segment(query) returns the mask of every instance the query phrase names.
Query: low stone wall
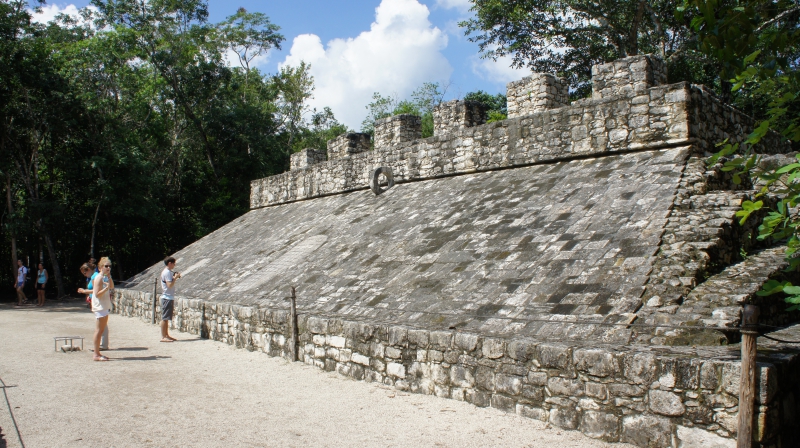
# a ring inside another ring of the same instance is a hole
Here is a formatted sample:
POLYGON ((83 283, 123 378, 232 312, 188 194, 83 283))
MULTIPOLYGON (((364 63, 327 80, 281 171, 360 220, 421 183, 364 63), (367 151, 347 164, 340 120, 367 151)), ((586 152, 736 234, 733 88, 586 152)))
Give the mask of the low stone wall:
MULTIPOLYGON (((740 142, 752 129, 753 120, 721 102, 702 87, 680 83, 650 88, 645 94, 635 96, 579 100, 567 106, 498 122, 462 128, 444 135, 410 141, 402 141, 411 137, 382 127, 399 126, 414 116, 396 116, 376 124, 375 150, 355 154, 251 182, 251 209, 260 207, 368 188, 371 171, 380 166, 390 167, 397 183, 481 171, 637 150, 650 149, 694 143, 700 150, 707 151, 724 138, 740 142)), ((778 144, 778 136, 765 139, 762 152, 789 152, 789 145, 778 144)))
MULTIPOLYGON (((562 428, 579 430, 590 437, 651 447, 688 446, 735 446, 740 370, 737 347, 682 348, 631 346, 614 346, 547 343, 525 338, 491 338, 455 331, 429 331, 407 327, 359 322, 302 314, 302 301, 299 316, 299 356, 305 363, 360 380, 379 382, 402 390, 470 402, 545 421, 562 428)), ((174 325, 183 331, 247 349, 262 351, 272 356, 289 356, 289 312, 177 298, 174 325)), ((780 354, 759 353, 756 431, 758 446, 796 446, 800 439, 794 420, 798 411, 800 363, 797 353, 783 348, 780 354)), ((152 317, 152 294, 131 290, 117 290, 114 312, 147 320, 152 317)))

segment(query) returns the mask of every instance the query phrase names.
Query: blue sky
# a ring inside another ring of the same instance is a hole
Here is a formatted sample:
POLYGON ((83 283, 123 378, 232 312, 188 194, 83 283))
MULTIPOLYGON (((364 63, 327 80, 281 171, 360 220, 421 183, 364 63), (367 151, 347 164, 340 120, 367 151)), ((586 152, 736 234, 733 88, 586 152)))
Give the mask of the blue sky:
MULTIPOLYGON (((480 89, 492 93, 504 91, 506 82, 518 79, 529 73, 525 70, 511 70, 507 59, 496 62, 479 58, 477 45, 469 41, 456 23, 471 16, 469 0, 246 0, 232 1, 209 0, 210 22, 219 22, 243 7, 251 12, 263 12, 278 26, 286 39, 280 51, 273 51, 257 65, 265 73, 276 73, 283 64, 297 65, 301 60, 311 64, 316 88, 309 105, 314 108, 331 107, 338 119, 353 129, 358 130, 373 92, 405 98, 424 82, 431 81, 449 85, 445 99, 462 98, 466 93, 480 89)), ((48 2, 38 20, 47 21, 58 12, 70 13, 89 4, 88 0, 48 2)))

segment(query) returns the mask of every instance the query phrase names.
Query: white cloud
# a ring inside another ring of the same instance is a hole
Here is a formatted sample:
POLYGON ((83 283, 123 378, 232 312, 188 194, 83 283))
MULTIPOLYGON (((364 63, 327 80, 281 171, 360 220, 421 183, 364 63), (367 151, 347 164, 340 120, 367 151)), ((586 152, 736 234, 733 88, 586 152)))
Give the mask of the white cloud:
MULTIPOLYGON (((73 17, 79 20, 79 22, 83 20, 80 15, 79 10, 73 3, 65 6, 61 6, 54 4, 50 4, 41 6, 39 12, 30 9, 29 12, 32 16, 33 21, 45 24, 53 21, 58 14, 65 14, 73 17)), ((96 7, 90 5, 88 8, 94 11, 98 11, 96 7)))
POLYGON ((471 0, 436 0, 436 6, 446 9, 456 9, 460 11, 465 12, 469 10, 472 6, 471 0))
POLYGON ((311 72, 315 81, 314 98, 308 102, 318 110, 329 105, 339 120, 351 128, 358 130, 367 111, 365 107, 371 100, 374 91, 387 95, 396 94, 402 99, 425 82, 447 80, 452 72, 452 67, 441 52, 447 45, 447 35, 428 21, 429 9, 415 0, 383 0, 376 10, 376 18, 368 30, 353 38, 331 40, 324 47, 319 36, 306 34, 295 37, 289 54, 280 65, 296 66, 302 61, 311 64, 311 72))
POLYGON ((521 68, 519 69, 511 67, 512 57, 508 56, 498 57, 496 61, 491 59, 482 59, 477 54, 472 56, 472 69, 475 74, 481 78, 497 84, 505 85, 506 83, 520 79, 531 74, 530 68, 521 68))

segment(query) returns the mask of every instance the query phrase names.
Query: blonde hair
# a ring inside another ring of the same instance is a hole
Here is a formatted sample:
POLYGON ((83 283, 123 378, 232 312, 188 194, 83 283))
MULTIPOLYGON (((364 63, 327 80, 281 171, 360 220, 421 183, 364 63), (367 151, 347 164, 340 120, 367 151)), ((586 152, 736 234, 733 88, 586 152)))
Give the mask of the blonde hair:
POLYGON ((107 264, 111 264, 111 260, 107 257, 102 257, 99 262, 98 265, 99 267, 103 267, 107 264))

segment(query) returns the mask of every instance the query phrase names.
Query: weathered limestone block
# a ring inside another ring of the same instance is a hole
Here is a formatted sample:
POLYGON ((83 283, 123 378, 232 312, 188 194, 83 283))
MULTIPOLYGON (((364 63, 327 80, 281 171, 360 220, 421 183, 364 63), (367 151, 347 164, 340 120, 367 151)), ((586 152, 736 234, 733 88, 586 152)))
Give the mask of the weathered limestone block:
POLYGON ((441 103, 435 107, 433 111, 434 133, 436 136, 454 132, 464 128, 476 126, 486 122, 486 106, 479 102, 471 101, 452 100, 452 101, 441 103))
POLYGON ((581 349, 574 351, 573 356, 576 369, 587 372, 591 375, 601 377, 606 377, 612 375, 619 370, 618 366, 613 355, 607 351, 599 349, 581 349))
POLYGON ((550 411, 549 418, 550 423, 556 426, 567 429, 575 429, 578 427, 579 415, 575 408, 569 404, 562 406, 553 406, 550 411))
POLYGON ((603 64, 592 66, 592 99, 598 99, 619 96, 629 96, 645 94, 646 89, 667 83, 667 68, 663 60, 653 55, 638 55, 603 64))
POLYGON ((632 415, 623 418, 622 425, 622 432, 620 440, 622 442, 644 447, 664 448, 672 446, 673 424, 669 419, 665 418, 648 415, 632 415))
POLYGON ((421 117, 409 114, 400 114, 375 121, 374 145, 377 150, 387 150, 391 147, 397 144, 409 142, 421 138, 421 117))
POLYGON ((335 160, 355 154, 365 152, 370 150, 370 138, 369 134, 357 133, 347 133, 339 136, 327 142, 327 152, 328 160, 335 160))
POLYGON ((648 394, 649 406, 652 411, 658 414, 675 417, 683 415, 685 411, 685 407, 680 396, 672 392, 659 390, 650 390, 648 394))
POLYGON ((583 413, 580 422, 580 431, 590 437, 596 438, 608 441, 617 441, 619 437, 620 420, 618 416, 611 414, 593 410, 588 410, 583 413))
POLYGON ((679 425, 677 428, 677 437, 680 441, 681 448, 735 448, 737 444, 736 440, 723 438, 708 431, 693 427, 688 427, 679 425))
POLYGON ((566 82, 551 74, 536 73, 517 81, 507 83, 507 107, 508 117, 512 118, 524 116, 569 105, 568 86, 566 82))

